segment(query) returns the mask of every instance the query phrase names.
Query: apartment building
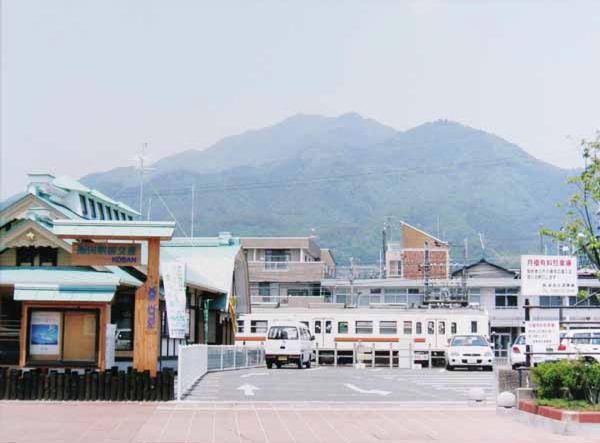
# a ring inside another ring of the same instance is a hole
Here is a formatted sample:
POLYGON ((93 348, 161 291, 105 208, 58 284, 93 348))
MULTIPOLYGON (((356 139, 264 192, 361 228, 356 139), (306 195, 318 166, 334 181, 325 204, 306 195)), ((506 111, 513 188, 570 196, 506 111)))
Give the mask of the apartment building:
POLYGON ((288 298, 295 296, 321 296, 321 280, 334 278, 336 271, 336 263, 332 253, 329 249, 323 249, 318 246, 315 237, 241 237, 241 243, 248 263, 251 299, 253 304, 278 303, 283 305, 288 303, 288 298))

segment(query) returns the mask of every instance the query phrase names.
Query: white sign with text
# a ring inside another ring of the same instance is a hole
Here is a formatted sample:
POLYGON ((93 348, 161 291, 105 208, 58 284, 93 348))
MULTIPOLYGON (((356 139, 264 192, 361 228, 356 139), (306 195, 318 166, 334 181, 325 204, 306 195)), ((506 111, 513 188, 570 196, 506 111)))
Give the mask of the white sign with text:
POLYGON ((165 301, 167 316, 169 335, 170 338, 179 339, 184 339, 188 329, 188 319, 186 313, 185 269, 185 263, 176 261, 166 262, 161 264, 161 270, 165 293, 165 301))
POLYGON ((559 334, 559 321, 527 321, 525 324, 525 332, 526 344, 539 349, 540 348, 557 347, 560 341, 559 334))
POLYGON ((521 274, 522 294, 526 296, 545 295, 559 295, 572 296, 577 295, 578 290, 577 283, 577 258, 572 256, 524 255, 521 258, 521 274))

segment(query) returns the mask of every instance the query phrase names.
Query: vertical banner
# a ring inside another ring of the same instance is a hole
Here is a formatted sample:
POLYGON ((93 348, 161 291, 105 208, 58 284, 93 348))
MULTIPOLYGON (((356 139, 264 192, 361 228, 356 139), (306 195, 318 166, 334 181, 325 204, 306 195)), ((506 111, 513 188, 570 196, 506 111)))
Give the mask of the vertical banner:
POLYGON ((31 313, 31 319, 30 326, 31 330, 30 337, 30 355, 60 355, 60 343, 61 333, 60 329, 61 323, 61 312, 56 312, 35 311, 31 313))
POLYGON ((577 281, 577 258, 573 256, 545 256, 523 255, 521 258, 521 272, 522 294, 527 296, 542 295, 554 295, 558 296, 562 295, 571 296, 577 295, 578 290, 577 281))
POLYGON ((185 263, 174 261, 172 262, 166 262, 161 264, 161 270, 165 292, 165 298, 169 335, 170 338, 179 339, 184 339, 188 329, 188 320, 186 314, 185 270, 185 263))

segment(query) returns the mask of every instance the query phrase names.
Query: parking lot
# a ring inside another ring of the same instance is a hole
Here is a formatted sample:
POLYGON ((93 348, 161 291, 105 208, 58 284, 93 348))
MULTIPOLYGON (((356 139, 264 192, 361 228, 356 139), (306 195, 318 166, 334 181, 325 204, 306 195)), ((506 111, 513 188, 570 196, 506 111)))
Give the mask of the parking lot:
POLYGON ((461 371, 449 372, 443 369, 432 369, 410 370, 383 368, 373 368, 355 369, 351 367, 336 367, 323 366, 300 370, 292 366, 276 369, 261 368, 233 371, 215 372, 207 374, 185 398, 189 401, 270 401, 303 402, 317 401, 322 402, 406 402, 465 403, 469 389, 474 387, 483 389, 489 401, 493 401, 493 373, 476 371, 461 371))

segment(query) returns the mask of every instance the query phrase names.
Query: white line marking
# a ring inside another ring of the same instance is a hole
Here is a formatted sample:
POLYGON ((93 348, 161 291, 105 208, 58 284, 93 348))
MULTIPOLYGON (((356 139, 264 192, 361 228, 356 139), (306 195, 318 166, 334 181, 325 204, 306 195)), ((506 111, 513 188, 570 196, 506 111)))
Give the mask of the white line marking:
POLYGON ((357 392, 365 394, 373 394, 383 396, 389 395, 391 392, 387 391, 375 390, 366 390, 356 387, 355 385, 346 383, 344 386, 357 392))
POLYGON ((247 384, 245 384, 238 387, 237 390, 242 390, 246 396, 254 396, 254 392, 255 390, 259 390, 261 389, 253 385, 247 384))
POLYGON ((269 375, 269 373, 265 372, 263 373, 250 373, 242 375, 240 378, 248 378, 254 376, 260 376, 269 375))

